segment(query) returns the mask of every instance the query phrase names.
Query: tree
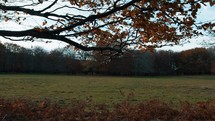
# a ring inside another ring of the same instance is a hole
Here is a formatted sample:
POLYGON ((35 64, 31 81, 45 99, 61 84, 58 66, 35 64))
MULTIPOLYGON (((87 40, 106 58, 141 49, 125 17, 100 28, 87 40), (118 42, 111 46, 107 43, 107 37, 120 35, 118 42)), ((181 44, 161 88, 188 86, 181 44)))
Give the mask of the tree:
POLYGON ((65 71, 67 67, 63 54, 63 51, 59 49, 54 49, 56 50, 52 50, 49 55, 48 58, 48 62, 49 62, 51 66, 49 68, 50 70, 48 71, 52 71, 52 73, 60 72, 61 73, 65 71))
POLYGON ((119 56, 112 58, 104 58, 104 56, 103 55, 98 53, 94 53, 94 55, 95 59, 94 64, 97 69, 97 73, 101 74, 112 75, 132 75, 133 73, 134 64, 134 60, 135 58, 133 57, 133 53, 129 52, 127 52, 122 55, 123 56, 119 56), (107 61, 104 61, 105 60, 107 61))
POLYGON ((211 74, 215 74, 215 60, 213 60, 211 66, 211 74))
POLYGON ((178 71, 185 74, 210 74, 211 70, 212 55, 207 49, 203 48, 194 48, 196 49, 192 49, 184 51, 180 53, 179 58, 178 71))
POLYGON ((214 46, 212 47, 211 47, 207 49, 211 55, 212 58, 211 63, 211 74, 215 74, 215 46, 214 46))
POLYGON ((135 60, 133 64, 134 64, 133 70, 135 75, 153 75, 155 72, 154 66, 155 56, 154 58, 154 53, 148 51, 144 53, 137 51, 138 52, 134 52, 135 60))
POLYGON ((155 61, 154 65, 155 69, 155 72, 160 75, 173 75, 175 74, 176 66, 176 53, 175 53, 171 51, 159 51, 155 53, 155 61))
MULTIPOLYGON (((5 22, 13 21, 21 25, 25 26, 26 29, 16 30, 9 30, 9 28, 0 28, 0 35, 11 40, 28 40, 33 41, 37 38, 47 40, 56 40, 65 42, 79 49, 86 51, 96 50, 99 51, 111 51, 110 55, 114 55, 115 52, 120 53, 129 48, 137 48, 142 50, 149 49, 166 45, 178 44, 180 40, 185 38, 189 38, 200 33, 196 30, 202 26, 201 22, 198 24, 195 20, 197 16, 197 12, 202 6, 210 4, 210 6, 214 6, 215 2, 214 0, 157 0, 62 0, 64 1, 56 0, 38 0, 38 2, 26 0, 20 3, 14 0, 10 0, 11 2, 7 0, 1 0, 0 5, 1 19, 5 22), (29 25, 26 24, 29 23, 29 18, 33 18, 39 20, 29 25)), ((214 27, 214 23, 205 22, 203 29, 214 27)))
POLYGON ((3 72, 5 69, 5 62, 6 54, 6 50, 5 46, 1 43, 0 44, 0 72, 3 72))

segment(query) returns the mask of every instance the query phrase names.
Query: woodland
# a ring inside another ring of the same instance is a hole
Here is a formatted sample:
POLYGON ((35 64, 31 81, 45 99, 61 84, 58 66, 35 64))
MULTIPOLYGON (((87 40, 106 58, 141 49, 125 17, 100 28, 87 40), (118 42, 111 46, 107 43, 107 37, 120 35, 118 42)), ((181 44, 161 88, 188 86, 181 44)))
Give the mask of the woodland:
POLYGON ((0 57, 0 73, 54 73, 76 74, 129 75, 167 75, 200 74, 215 74, 214 48, 205 49, 203 48, 198 48, 181 52, 163 51, 157 51, 154 49, 166 46, 171 46, 183 43, 194 37, 201 36, 210 36, 214 37, 214 20, 206 21, 198 21, 198 11, 203 7, 207 6, 214 7, 215 0, 175 0, 171 1, 167 0, 112 0, 62 0, 36 0, 28 1, 4 0, 0 2, 1 23, 5 24, 0 29, 0 36, 9 41, 42 41, 48 43, 55 41, 63 42, 68 44, 67 50, 73 53, 65 52, 61 49, 48 52, 40 48, 35 48, 32 50, 26 49, 14 44, 1 44, 0 57), (15 29, 6 25, 12 22, 21 29, 15 29))
POLYGON ((83 51, 74 51, 70 52, 71 48, 66 48, 56 49, 49 52, 42 48, 38 47, 34 49, 30 49, 24 48, 15 44, 7 43, 0 45, 0 73, 24 73, 47 74, 60 74, 83 75, 107 75, 130 76, 159 75, 208 75, 215 74, 215 47, 207 48, 197 48, 184 51, 180 52, 168 51, 148 51, 144 52, 136 51, 132 50, 126 53, 121 56, 117 56, 107 60, 107 58, 96 51, 91 53, 83 51))

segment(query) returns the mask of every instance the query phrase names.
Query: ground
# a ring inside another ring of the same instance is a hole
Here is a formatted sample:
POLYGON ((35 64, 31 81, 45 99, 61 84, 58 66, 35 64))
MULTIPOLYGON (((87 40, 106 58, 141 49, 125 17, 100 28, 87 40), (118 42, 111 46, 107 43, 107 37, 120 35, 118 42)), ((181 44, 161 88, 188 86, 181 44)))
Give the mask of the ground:
POLYGON ((204 101, 211 100, 215 100, 215 76, 165 76, 161 77, 157 76, 153 77, 126 77, 92 76, 80 76, 58 75, 30 75, 4 74, 0 74, 0 97, 5 98, 24 98, 36 100, 46 99, 50 99, 54 101, 58 102, 62 104, 68 104, 72 98, 80 99, 84 99, 89 98, 98 103, 116 103, 129 97, 132 102, 140 102, 146 100, 159 99, 164 101, 173 102, 187 101, 192 102, 204 101))

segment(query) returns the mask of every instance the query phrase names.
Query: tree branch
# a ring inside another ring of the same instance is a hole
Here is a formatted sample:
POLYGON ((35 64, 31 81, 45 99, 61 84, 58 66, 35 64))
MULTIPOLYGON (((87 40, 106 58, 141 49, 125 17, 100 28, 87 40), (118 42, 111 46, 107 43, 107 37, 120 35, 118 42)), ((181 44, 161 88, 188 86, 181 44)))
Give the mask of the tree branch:
POLYGON ((80 25, 82 25, 86 23, 87 22, 91 22, 97 19, 99 19, 107 16, 112 14, 116 12, 124 9, 132 5, 137 2, 142 1, 140 0, 132 0, 132 1, 127 3, 127 4, 124 5, 119 7, 115 7, 115 8, 107 12, 95 15, 92 15, 83 20, 72 25, 67 27, 65 27, 61 29, 53 31, 53 33, 59 33, 63 31, 72 29, 80 25))
POLYGON ((41 12, 43 12, 49 9, 53 6, 59 1, 57 0, 54 1, 54 2, 42 10, 38 11, 41 12))
POLYGON ((98 51, 106 50, 113 51, 117 52, 122 53, 122 50, 121 49, 117 49, 112 47, 90 47, 84 46, 74 41, 69 39, 64 36, 56 35, 50 35, 50 33, 42 32, 36 31, 38 30, 30 29, 32 30, 20 31, 6 31, 0 30, 0 35, 9 36, 18 37, 29 36, 33 36, 38 38, 49 39, 62 41, 74 46, 82 50, 87 51, 97 50, 98 51))
POLYGON ((36 11, 32 9, 28 9, 17 6, 5 6, 1 4, 0 5, 0 9, 8 11, 18 11, 26 13, 32 15, 42 17, 48 18, 50 16, 62 18, 67 19, 70 19, 70 17, 68 18, 68 16, 55 14, 53 13, 48 13, 50 12, 43 13, 39 11, 36 11))

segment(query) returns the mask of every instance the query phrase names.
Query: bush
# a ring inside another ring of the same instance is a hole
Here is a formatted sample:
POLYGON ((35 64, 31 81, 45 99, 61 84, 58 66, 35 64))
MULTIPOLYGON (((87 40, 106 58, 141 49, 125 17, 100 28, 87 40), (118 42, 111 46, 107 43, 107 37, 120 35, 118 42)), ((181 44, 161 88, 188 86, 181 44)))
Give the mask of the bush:
POLYGON ((173 106, 172 104, 168 104, 158 100, 154 100, 142 102, 143 103, 133 104, 129 101, 123 101, 117 104, 110 108, 108 105, 104 104, 94 105, 91 101, 87 100, 83 101, 77 100, 73 100, 71 105, 67 106, 58 105, 57 103, 53 103, 48 100, 43 100, 36 102, 31 101, 33 100, 22 99, 10 100, 4 99, 0 99, 0 120, 3 121, 39 121, 37 120, 44 121, 194 121, 198 120, 203 121, 215 121, 215 103, 211 101, 205 102, 200 102, 193 104, 186 102, 181 103, 180 107, 173 106))

